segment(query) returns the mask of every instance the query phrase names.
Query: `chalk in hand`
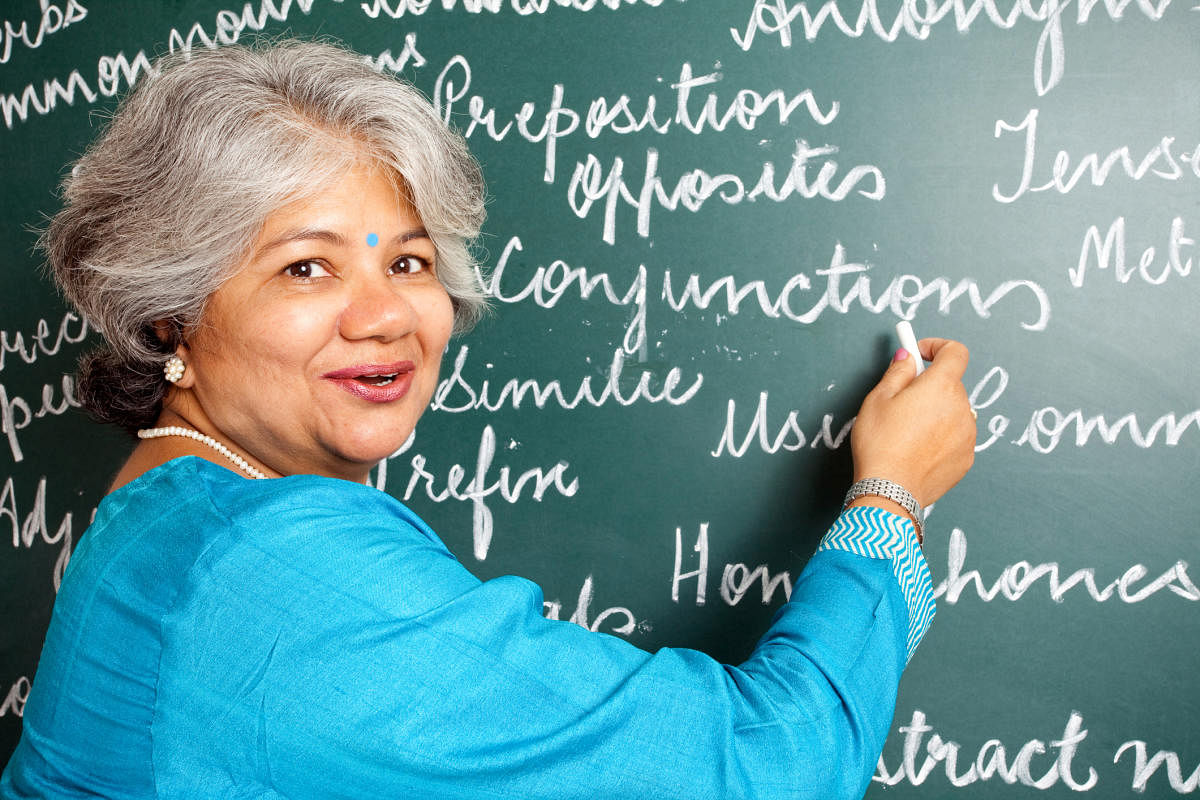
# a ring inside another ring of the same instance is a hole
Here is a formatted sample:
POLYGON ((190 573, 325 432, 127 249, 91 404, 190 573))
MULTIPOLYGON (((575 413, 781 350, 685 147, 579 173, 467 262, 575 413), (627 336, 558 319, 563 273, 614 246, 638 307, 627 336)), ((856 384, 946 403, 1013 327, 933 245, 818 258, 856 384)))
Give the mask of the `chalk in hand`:
POLYGON ((924 371, 924 362, 919 349, 918 342, 911 324, 907 321, 900 321, 896 326, 896 330, 901 346, 910 353, 915 360, 917 376, 924 371))

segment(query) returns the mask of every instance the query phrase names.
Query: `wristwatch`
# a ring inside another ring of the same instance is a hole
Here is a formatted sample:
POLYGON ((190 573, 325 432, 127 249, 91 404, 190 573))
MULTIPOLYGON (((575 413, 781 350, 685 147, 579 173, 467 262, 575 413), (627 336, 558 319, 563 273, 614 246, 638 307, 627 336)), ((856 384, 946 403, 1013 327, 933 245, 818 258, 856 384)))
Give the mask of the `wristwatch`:
POLYGON ((865 478, 852 484, 844 499, 843 509, 856 499, 865 496, 878 496, 891 500, 904 508, 912 518, 918 543, 923 545, 923 534, 924 514, 922 508, 913 495, 897 483, 881 478, 865 478))

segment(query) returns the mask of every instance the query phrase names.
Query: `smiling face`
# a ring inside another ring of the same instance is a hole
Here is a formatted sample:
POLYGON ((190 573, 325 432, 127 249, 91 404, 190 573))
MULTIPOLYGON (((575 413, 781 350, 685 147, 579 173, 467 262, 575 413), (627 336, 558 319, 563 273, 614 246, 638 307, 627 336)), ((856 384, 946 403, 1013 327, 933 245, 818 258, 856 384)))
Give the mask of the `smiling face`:
POLYGON ((380 169, 361 164, 312 198, 291 203, 269 217, 241 268, 211 296, 200 325, 189 333, 179 352, 189 368, 165 408, 279 474, 318 474, 355 480, 363 480, 371 466, 400 447, 412 431, 437 385, 440 360, 453 326, 453 305, 436 276, 436 250, 411 204, 380 169))

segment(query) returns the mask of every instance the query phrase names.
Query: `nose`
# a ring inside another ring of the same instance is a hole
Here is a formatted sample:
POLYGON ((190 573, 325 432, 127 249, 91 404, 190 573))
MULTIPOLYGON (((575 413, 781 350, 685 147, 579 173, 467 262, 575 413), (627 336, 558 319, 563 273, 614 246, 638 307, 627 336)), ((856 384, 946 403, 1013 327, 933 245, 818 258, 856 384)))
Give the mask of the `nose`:
POLYGON ((338 320, 339 331, 343 338, 350 340, 375 339, 384 342, 394 341, 416 330, 418 314, 405 288, 381 275, 377 277, 366 277, 350 282, 347 303, 338 320))

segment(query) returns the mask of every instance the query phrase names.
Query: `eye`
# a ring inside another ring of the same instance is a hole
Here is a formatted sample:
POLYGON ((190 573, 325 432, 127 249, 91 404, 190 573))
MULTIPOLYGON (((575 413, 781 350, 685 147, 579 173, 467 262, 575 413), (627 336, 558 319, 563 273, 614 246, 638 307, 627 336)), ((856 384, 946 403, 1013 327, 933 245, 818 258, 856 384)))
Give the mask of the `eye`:
POLYGON ((396 259, 388 270, 393 274, 415 274, 428 271, 433 267, 430 261, 422 257, 414 255, 405 255, 396 259))
POLYGON ((309 259, 295 262, 288 265, 283 269, 283 273, 289 277, 301 279, 310 279, 329 276, 329 273, 319 261, 309 259))

